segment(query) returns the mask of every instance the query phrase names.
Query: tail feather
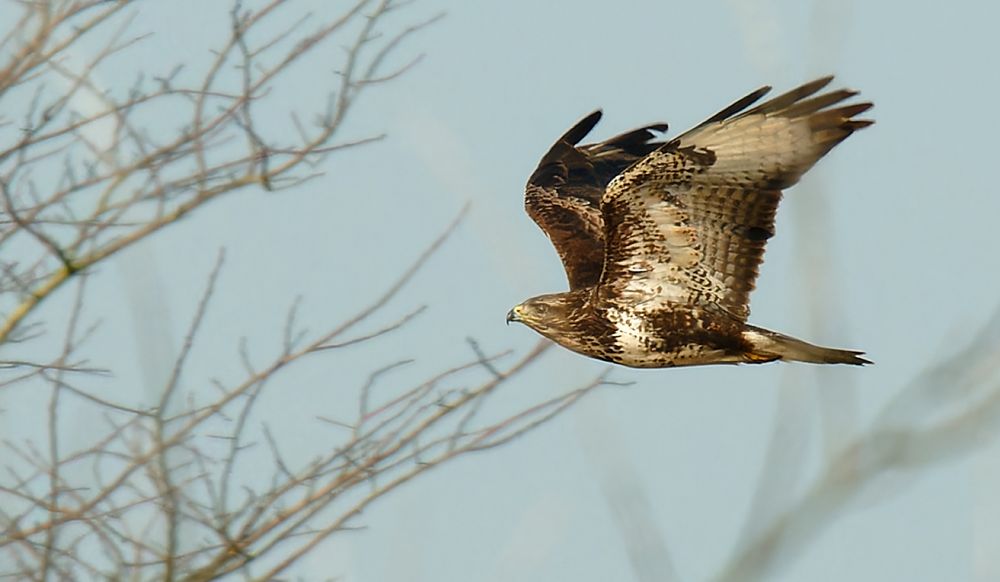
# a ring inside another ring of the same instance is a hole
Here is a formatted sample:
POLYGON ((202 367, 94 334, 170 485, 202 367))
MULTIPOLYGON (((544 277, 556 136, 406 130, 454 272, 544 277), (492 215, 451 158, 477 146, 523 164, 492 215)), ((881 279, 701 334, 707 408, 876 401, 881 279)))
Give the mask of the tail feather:
POLYGON ((748 325, 742 336, 750 346, 748 357, 751 361, 772 361, 776 359, 821 364, 847 364, 856 365, 873 364, 870 360, 860 357, 865 353, 860 351, 836 349, 817 346, 783 334, 748 325))

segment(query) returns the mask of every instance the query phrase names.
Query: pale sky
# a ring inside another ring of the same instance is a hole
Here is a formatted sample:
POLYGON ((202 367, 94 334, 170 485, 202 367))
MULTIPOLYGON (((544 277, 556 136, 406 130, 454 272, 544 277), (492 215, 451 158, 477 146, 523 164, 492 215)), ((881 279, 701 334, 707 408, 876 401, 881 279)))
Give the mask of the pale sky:
MULTIPOLYGON (((825 448, 867 428, 915 376, 964 345, 1000 304, 1000 260, 994 234, 1000 203, 992 173, 1000 124, 997 114, 1000 4, 970 0, 945 3, 763 0, 575 2, 419 0, 394 17, 399 25, 445 11, 448 17, 407 41, 405 50, 427 54, 416 69, 365 96, 348 128, 359 136, 386 131, 387 140, 331 158, 327 175, 292 192, 239 194, 222 200, 105 265, 90 292, 110 309, 100 340, 139 363, 144 346, 178 346, 219 247, 228 252, 207 341, 192 363, 192 375, 239 374, 236 344, 245 335, 262 354, 274 346, 290 302, 301 294, 304 315, 317 331, 359 310, 396 277, 468 201, 473 205, 465 223, 391 307, 386 321, 427 303, 421 319, 375 346, 326 360, 289 376, 267 405, 272 430, 285 430, 290 448, 315 438, 302 421, 346 401, 338 386, 355 388, 371 370, 403 357, 416 359, 413 375, 438 370, 471 357, 465 338, 472 335, 490 351, 531 349, 537 337, 527 327, 504 325, 506 310, 527 297, 566 288, 558 257, 522 208, 523 184, 545 149, 574 121, 598 107, 606 114, 592 137, 602 138, 642 124, 665 120, 675 135, 764 83, 782 91, 829 72, 873 102, 875 125, 853 136, 822 161, 799 186, 787 192, 752 301, 751 322, 821 344, 865 350, 876 365, 849 369, 791 364, 613 372, 633 386, 600 389, 572 411, 505 447, 448 464, 401 488, 361 516, 366 529, 341 537, 294 572, 308 579, 339 576, 348 581, 642 581, 630 565, 626 539, 648 541, 656 558, 661 539, 680 581, 713 580, 738 548, 777 418, 782 421, 786 455, 803 459, 777 503, 787 502, 811 487, 825 461, 825 448), (621 525, 607 495, 623 495, 640 519, 621 525)), ((880 482, 796 550, 768 580, 786 582, 1000 580, 1000 448, 983 433, 983 449, 880 482)), ((224 11, 197 19, 181 15, 191 1, 140 5, 134 26, 156 34, 120 60, 125 77, 104 71, 104 84, 127 83, 139 62, 166 70, 178 59, 198 62, 200 43, 227 24, 224 11)), ((605 366, 560 349, 550 351, 538 373, 492 396, 512 408, 583 384, 605 366)), ((154 362, 121 369, 112 389, 132 390, 156 371, 154 362)), ((287 92, 307 109, 310 75, 299 75, 287 92)))

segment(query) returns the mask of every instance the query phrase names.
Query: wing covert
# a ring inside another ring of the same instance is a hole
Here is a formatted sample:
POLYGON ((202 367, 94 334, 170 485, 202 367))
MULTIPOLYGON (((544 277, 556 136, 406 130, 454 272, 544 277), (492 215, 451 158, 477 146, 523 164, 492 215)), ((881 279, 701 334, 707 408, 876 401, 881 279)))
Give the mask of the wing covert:
POLYGON ((605 261, 600 285, 634 304, 654 309, 666 303, 715 303, 743 320, 749 313, 749 295, 753 289, 767 240, 774 233, 774 219, 783 188, 789 187, 831 149, 856 130, 871 125, 872 121, 853 118, 872 106, 866 102, 830 108, 857 94, 847 89, 815 95, 833 79, 828 77, 809 83, 748 110, 769 88, 762 88, 741 99, 693 129, 668 142, 623 172, 609 184, 600 204, 605 224, 605 261))

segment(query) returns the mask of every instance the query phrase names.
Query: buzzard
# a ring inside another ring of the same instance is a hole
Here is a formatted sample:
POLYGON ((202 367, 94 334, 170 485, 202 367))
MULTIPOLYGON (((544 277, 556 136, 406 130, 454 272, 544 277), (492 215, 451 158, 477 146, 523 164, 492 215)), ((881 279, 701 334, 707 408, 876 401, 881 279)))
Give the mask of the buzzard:
POLYGON ((578 145, 601 119, 597 110, 573 126, 548 150, 526 184, 525 209, 551 240, 566 270, 570 291, 534 297, 512 308, 507 317, 580 354, 627 366, 648 368, 728 363, 760 363, 781 360, 828 364, 868 364, 862 352, 821 347, 747 323, 749 300, 768 239, 774 234, 774 218, 783 190, 795 184, 819 159, 854 132, 874 122, 855 117, 873 107, 870 102, 848 103, 858 92, 846 89, 824 91, 833 76, 816 80, 755 106, 771 87, 757 89, 690 130, 668 141, 657 137, 668 128, 662 122, 630 131, 598 143, 578 145))

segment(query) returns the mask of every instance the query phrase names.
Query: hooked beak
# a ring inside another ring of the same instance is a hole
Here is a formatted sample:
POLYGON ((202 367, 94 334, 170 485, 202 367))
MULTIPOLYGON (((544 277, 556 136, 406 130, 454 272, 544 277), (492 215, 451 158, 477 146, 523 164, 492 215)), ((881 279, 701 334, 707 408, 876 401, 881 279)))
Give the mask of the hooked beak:
POLYGON ((506 322, 508 326, 512 322, 519 322, 521 321, 516 312, 517 308, 515 307, 508 312, 506 316, 506 322))

